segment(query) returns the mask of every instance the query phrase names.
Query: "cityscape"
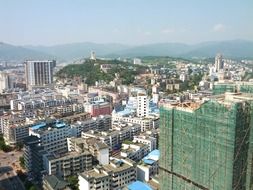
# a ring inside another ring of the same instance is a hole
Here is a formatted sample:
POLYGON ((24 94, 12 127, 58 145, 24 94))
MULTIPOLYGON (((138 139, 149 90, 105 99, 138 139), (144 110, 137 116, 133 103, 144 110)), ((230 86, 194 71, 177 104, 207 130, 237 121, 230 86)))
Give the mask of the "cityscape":
POLYGON ((0 190, 253 190, 253 29, 251 18, 253 18, 253 2, 246 0, 241 2, 235 1, 216 0, 208 2, 197 0, 171 2, 164 0, 154 2, 146 0, 134 1, 122 1, 110 0, 103 2, 97 0, 57 1, 34 1, 30 0, 6 2, 0 0, 0 173, 0 190))

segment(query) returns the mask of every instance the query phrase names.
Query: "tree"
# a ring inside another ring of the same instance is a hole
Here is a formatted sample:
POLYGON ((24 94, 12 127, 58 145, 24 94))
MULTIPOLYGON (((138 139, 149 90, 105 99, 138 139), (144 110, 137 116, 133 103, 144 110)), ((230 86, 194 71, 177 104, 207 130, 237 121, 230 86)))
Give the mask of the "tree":
POLYGON ((37 190, 37 189, 34 185, 30 187, 29 190, 37 190))
POLYGON ((16 144, 16 148, 18 151, 22 150, 22 149, 24 145, 23 143, 18 143, 16 144))
POLYGON ((78 181, 78 177, 76 176, 71 176, 67 178, 67 182, 69 183, 71 188, 74 190, 79 190, 78 181))
POLYGON ((20 165, 24 170, 25 168, 24 157, 22 156, 20 157, 19 158, 20 165))
POLYGON ((2 135, 0 135, 0 150, 3 150, 4 152, 8 152, 12 150, 12 148, 10 146, 6 145, 4 139, 2 135))

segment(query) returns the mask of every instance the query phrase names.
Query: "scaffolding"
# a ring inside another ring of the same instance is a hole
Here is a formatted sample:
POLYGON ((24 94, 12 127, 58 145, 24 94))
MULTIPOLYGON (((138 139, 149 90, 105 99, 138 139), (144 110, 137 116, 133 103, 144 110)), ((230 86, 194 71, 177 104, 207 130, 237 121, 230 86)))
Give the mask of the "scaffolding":
POLYGON ((216 100, 210 100, 198 106, 184 105, 175 105, 168 107, 162 107, 160 110, 160 129, 159 148, 161 152, 161 158, 159 162, 160 186, 161 190, 253 190, 253 156, 253 104, 249 101, 239 101, 228 104, 222 103, 216 100))
POLYGON ((224 94, 226 92, 236 92, 249 93, 253 93, 253 83, 251 82, 226 82, 222 83, 215 83, 213 87, 213 94, 215 95, 224 94))

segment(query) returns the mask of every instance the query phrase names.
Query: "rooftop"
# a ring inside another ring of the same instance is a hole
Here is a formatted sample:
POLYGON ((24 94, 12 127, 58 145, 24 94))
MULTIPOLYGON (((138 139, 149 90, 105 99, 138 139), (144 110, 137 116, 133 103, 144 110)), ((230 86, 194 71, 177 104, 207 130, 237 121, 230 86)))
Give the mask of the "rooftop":
POLYGON ((110 160, 110 164, 102 166, 104 167, 106 171, 119 172, 129 169, 133 167, 133 165, 130 165, 132 164, 126 162, 126 161, 119 159, 112 159, 114 160, 110 160))
POLYGON ((98 168, 98 167, 91 170, 87 171, 86 171, 80 174, 82 177, 87 178, 97 178, 95 179, 106 177, 108 176, 108 173, 103 170, 103 168, 98 168))
POLYGON ((68 185, 68 183, 63 180, 61 180, 57 177, 55 175, 51 175, 49 176, 45 176, 44 179, 52 188, 52 189, 56 190, 60 190, 67 187, 68 185))
POLYGON ((147 184, 140 181, 136 181, 127 186, 128 190, 152 190, 152 188, 147 184))
POLYGON ((49 130, 53 128, 56 129, 62 128, 66 126, 67 126, 64 122, 57 120, 52 120, 48 121, 43 121, 31 126, 31 130, 36 131, 38 131, 49 130))
POLYGON ((46 155, 47 159, 50 160, 64 160, 69 159, 74 157, 78 157, 82 155, 91 155, 91 154, 88 150, 84 150, 82 153, 78 152, 69 152, 61 154, 52 154, 46 155))
POLYGON ((142 161, 146 164, 151 165, 159 160, 160 155, 160 151, 156 149, 156 150, 151 151, 147 156, 142 159, 142 161))

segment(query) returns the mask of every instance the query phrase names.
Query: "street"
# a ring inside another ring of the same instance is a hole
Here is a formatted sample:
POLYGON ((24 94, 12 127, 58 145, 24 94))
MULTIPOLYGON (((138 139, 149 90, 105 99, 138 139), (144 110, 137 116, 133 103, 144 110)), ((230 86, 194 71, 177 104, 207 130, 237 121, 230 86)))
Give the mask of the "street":
POLYGON ((17 175, 17 174, 13 168, 18 169, 20 168, 19 163, 19 158, 22 154, 22 152, 13 151, 8 153, 7 153, 0 151, 0 190, 25 190, 25 189, 23 184, 17 175))

